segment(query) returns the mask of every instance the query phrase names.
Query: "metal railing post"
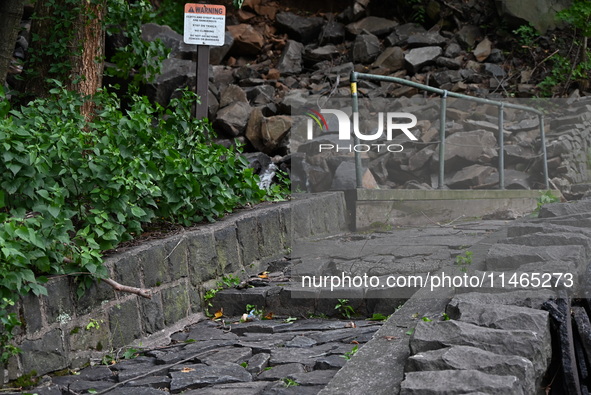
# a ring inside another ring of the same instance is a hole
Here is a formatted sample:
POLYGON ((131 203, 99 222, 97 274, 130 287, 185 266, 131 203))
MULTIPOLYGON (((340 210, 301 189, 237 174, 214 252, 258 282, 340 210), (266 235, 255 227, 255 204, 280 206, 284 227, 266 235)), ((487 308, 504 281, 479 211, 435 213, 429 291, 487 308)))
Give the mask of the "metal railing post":
MULTIPOLYGON (((357 72, 352 71, 350 75, 351 92, 352 102, 352 116, 355 120, 355 114, 358 114, 359 110, 358 100, 357 85, 357 72)), ((362 176, 363 178, 362 169, 361 153, 354 149, 355 170, 356 176, 356 188, 363 188, 362 176)), ((360 142, 359 138, 354 131, 354 126, 350 129, 353 131, 354 139, 354 145, 357 146, 360 142)))
MULTIPOLYGON (((504 108, 510 108, 530 112, 538 115, 542 143, 544 180, 546 189, 549 189, 549 182, 546 145, 543 114, 542 112, 534 108, 516 104, 491 100, 462 94, 441 89, 396 77, 377 75, 356 72, 352 71, 350 77, 353 106, 353 116, 359 112, 359 107, 357 89, 357 83, 358 79, 392 82, 416 88, 437 94, 441 96, 440 139, 439 155, 440 159, 439 170, 438 188, 442 190, 445 186, 445 163, 444 165, 445 143, 446 97, 451 97, 468 100, 479 103, 498 106, 499 110, 499 183, 500 189, 505 189, 504 170, 504 137, 503 133, 504 113, 504 108)), ((362 165, 360 153, 355 150, 355 157, 357 188, 362 188, 362 165)), ((354 139, 355 145, 359 144, 359 137, 354 133, 354 139)))
POLYGON ((550 189, 549 186, 548 164, 547 161, 547 153, 545 133, 544 126, 544 119, 542 114, 538 114, 539 123, 540 127, 540 134, 542 147, 543 161, 543 172, 545 187, 546 189, 550 189))
POLYGON ((439 170, 438 185, 438 189, 443 189, 445 186, 445 154, 446 122, 446 118, 447 96, 448 93, 446 89, 441 96, 440 121, 439 140, 440 138, 439 155, 439 170))
POLYGON ((498 116, 498 120, 499 136, 498 134, 499 150, 498 166, 499 176, 499 187, 501 190, 505 189, 505 184, 504 161, 504 135, 503 131, 504 119, 504 102, 499 107, 498 116))

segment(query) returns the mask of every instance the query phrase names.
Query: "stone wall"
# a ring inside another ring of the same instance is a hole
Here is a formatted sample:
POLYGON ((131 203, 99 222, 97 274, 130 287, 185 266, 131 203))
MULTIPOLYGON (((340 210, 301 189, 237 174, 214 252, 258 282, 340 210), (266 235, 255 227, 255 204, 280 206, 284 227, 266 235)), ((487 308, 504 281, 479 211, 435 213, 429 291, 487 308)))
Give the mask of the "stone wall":
POLYGON ((100 358, 147 336, 154 337, 190 322, 201 315, 204 290, 213 288, 222 275, 234 274, 243 277, 261 270, 263 264, 289 251, 292 238, 337 233, 347 230, 344 197, 342 193, 311 195, 280 204, 264 204, 252 210, 243 210, 216 223, 184 231, 168 238, 145 242, 140 245, 112 255, 105 260, 112 279, 126 285, 149 288, 152 292, 152 299, 147 299, 131 294, 115 292, 111 287, 101 282, 94 285, 80 299, 76 295, 77 285, 72 277, 54 277, 47 283, 48 297, 27 296, 20 301, 18 308, 24 324, 17 340, 23 352, 9 362, 9 379, 14 379, 21 374, 35 370, 38 375, 67 368, 79 367, 89 362, 90 358, 100 358))
POLYGON ((561 116, 550 120, 547 146, 549 174, 552 181, 568 198, 580 198, 589 188, 588 184, 591 180, 590 166, 591 162, 591 100, 585 98, 575 101, 570 100, 563 105, 568 110, 561 116))

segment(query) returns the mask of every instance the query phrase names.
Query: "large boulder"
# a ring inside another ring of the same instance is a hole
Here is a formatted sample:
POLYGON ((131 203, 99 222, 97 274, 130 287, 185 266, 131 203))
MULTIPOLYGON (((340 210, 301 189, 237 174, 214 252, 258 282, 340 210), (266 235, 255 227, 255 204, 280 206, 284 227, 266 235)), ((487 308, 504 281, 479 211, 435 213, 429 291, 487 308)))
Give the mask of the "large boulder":
POLYGON ((302 63, 302 59, 304 50, 304 46, 299 42, 292 40, 288 40, 286 45, 283 50, 282 54, 277 65, 277 68, 282 74, 287 75, 297 74, 301 73, 303 68, 302 63))
POLYGON ((556 27, 556 13, 570 6, 573 0, 523 0, 519 1, 511 0, 496 0, 497 8, 500 15, 505 15, 509 20, 513 19, 516 25, 524 24, 527 22, 531 23, 539 32, 544 33, 548 30, 556 27))
POLYGON ((325 22, 323 18, 319 17, 303 17, 290 12, 279 12, 276 16, 276 23, 281 31, 286 32, 290 38, 305 44, 309 43, 317 39, 325 22))
POLYGON ((217 118, 213 125, 220 129, 229 137, 236 137, 243 134, 250 116, 251 108, 248 103, 241 101, 237 101, 221 109, 217 113, 217 118))
POLYGON ((241 24, 237 25, 231 25, 226 27, 231 34, 234 41, 231 50, 231 52, 239 56, 241 55, 246 56, 253 56, 258 54, 262 48, 265 40, 262 34, 257 31, 249 24, 241 24))
MULTIPOLYGON (((285 143, 292 125, 292 118, 289 116, 281 115, 268 117, 264 117, 260 108, 255 108, 252 112, 246 130, 246 137, 257 150, 265 153, 271 155, 277 154, 280 149, 285 148, 285 143)), ((288 152, 281 152, 282 155, 288 152)))
POLYGON ((438 46, 432 46, 428 47, 423 47, 411 49, 405 56, 405 60, 407 64, 410 71, 414 73, 419 72, 421 68, 427 65, 434 63, 437 58, 443 53, 442 48, 438 46))
MULTIPOLYGON (((477 163, 482 164, 489 164, 495 161, 498 156, 496 138, 492 132, 479 130, 481 131, 457 132, 446 138, 444 159, 445 158, 446 172, 455 172, 466 166, 477 163)), ((439 150, 437 148, 433 157, 435 163, 439 163, 439 150)))
POLYGON ((346 26, 347 31, 353 35, 358 35, 363 33, 367 33, 372 34, 378 36, 383 36, 392 32, 397 25, 398 24, 394 21, 385 18, 370 16, 356 22, 350 24, 346 26))
POLYGON ((380 42, 378 38, 374 35, 370 34, 363 34, 357 36, 353 44, 353 49, 352 53, 353 61, 357 63, 371 63, 377 57, 380 52, 380 42))

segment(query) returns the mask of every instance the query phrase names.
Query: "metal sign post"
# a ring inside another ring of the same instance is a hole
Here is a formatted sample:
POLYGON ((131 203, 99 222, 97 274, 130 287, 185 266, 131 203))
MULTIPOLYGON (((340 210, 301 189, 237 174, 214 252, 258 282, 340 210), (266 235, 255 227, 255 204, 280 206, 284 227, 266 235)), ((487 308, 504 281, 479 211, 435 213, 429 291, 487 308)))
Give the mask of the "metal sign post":
POLYGON ((201 102, 196 108, 195 117, 201 119, 207 117, 208 113, 209 50, 209 46, 223 46, 225 37, 225 6, 217 5, 187 3, 184 9, 184 42, 187 44, 197 44, 196 85, 195 92, 199 97, 201 102))

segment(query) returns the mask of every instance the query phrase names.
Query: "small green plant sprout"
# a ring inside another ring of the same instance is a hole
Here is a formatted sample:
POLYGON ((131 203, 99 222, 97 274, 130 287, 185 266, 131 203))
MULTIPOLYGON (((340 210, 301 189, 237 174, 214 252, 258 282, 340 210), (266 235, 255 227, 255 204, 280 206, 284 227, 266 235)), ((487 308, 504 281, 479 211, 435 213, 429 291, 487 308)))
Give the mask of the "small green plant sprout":
POLYGON ((296 381, 292 379, 288 378, 285 378, 281 381, 283 381, 285 387, 287 388, 301 385, 296 381))
POLYGON ((432 322, 433 320, 428 317, 425 316, 421 318, 422 321, 427 322, 432 322))
POLYGON ((246 369, 248 366, 248 362, 245 361, 245 362, 240 363, 240 367, 241 366, 246 369))
POLYGON ((409 329, 409 330, 404 333, 409 336, 413 335, 413 334, 415 330, 415 328, 413 328, 409 329))
POLYGON ((553 194, 550 190, 549 190, 542 193, 541 194, 537 199, 537 204, 536 208, 533 212, 533 214, 537 215, 542 207, 543 205, 553 203, 560 202, 560 199, 553 194))
POLYGON ((472 260, 473 252, 468 250, 466 250, 462 256, 461 254, 455 257, 455 263, 460 267, 460 271, 465 272, 467 271, 467 265, 468 267, 471 263, 472 265, 472 260))
POLYGON ((335 306, 335 310, 338 310, 342 317, 349 319, 351 318, 351 316, 355 314, 355 310, 351 305, 350 307, 349 300, 347 299, 338 299, 338 303, 335 306))
POLYGON ((139 350, 134 348, 127 348, 123 354, 123 359, 134 359, 138 357, 139 355, 139 350))
POLYGON ((373 316, 366 319, 369 321, 385 321, 389 317, 380 313, 375 313, 372 315, 373 316))
POLYGON ((89 322, 86 326, 85 329, 88 331, 95 329, 98 330, 100 329, 100 324, 101 324, 105 321, 101 320, 98 320, 91 318, 89 322))
POLYGON ((440 315, 442 315, 442 319, 443 321, 447 321, 451 319, 450 318, 448 314, 444 312, 440 315))
POLYGON ((218 289, 229 288, 235 287, 236 286, 240 284, 241 282, 240 278, 234 275, 229 275, 227 276, 223 276, 221 280, 222 281, 217 282, 218 289))
POLYGON ((351 359, 358 351, 358 345, 356 345, 349 351, 344 353, 344 354, 342 357, 346 359, 347 361, 351 359))
POLYGON ((291 317, 291 316, 287 318, 282 322, 287 323, 292 323, 298 320, 297 319, 296 317, 291 317))

